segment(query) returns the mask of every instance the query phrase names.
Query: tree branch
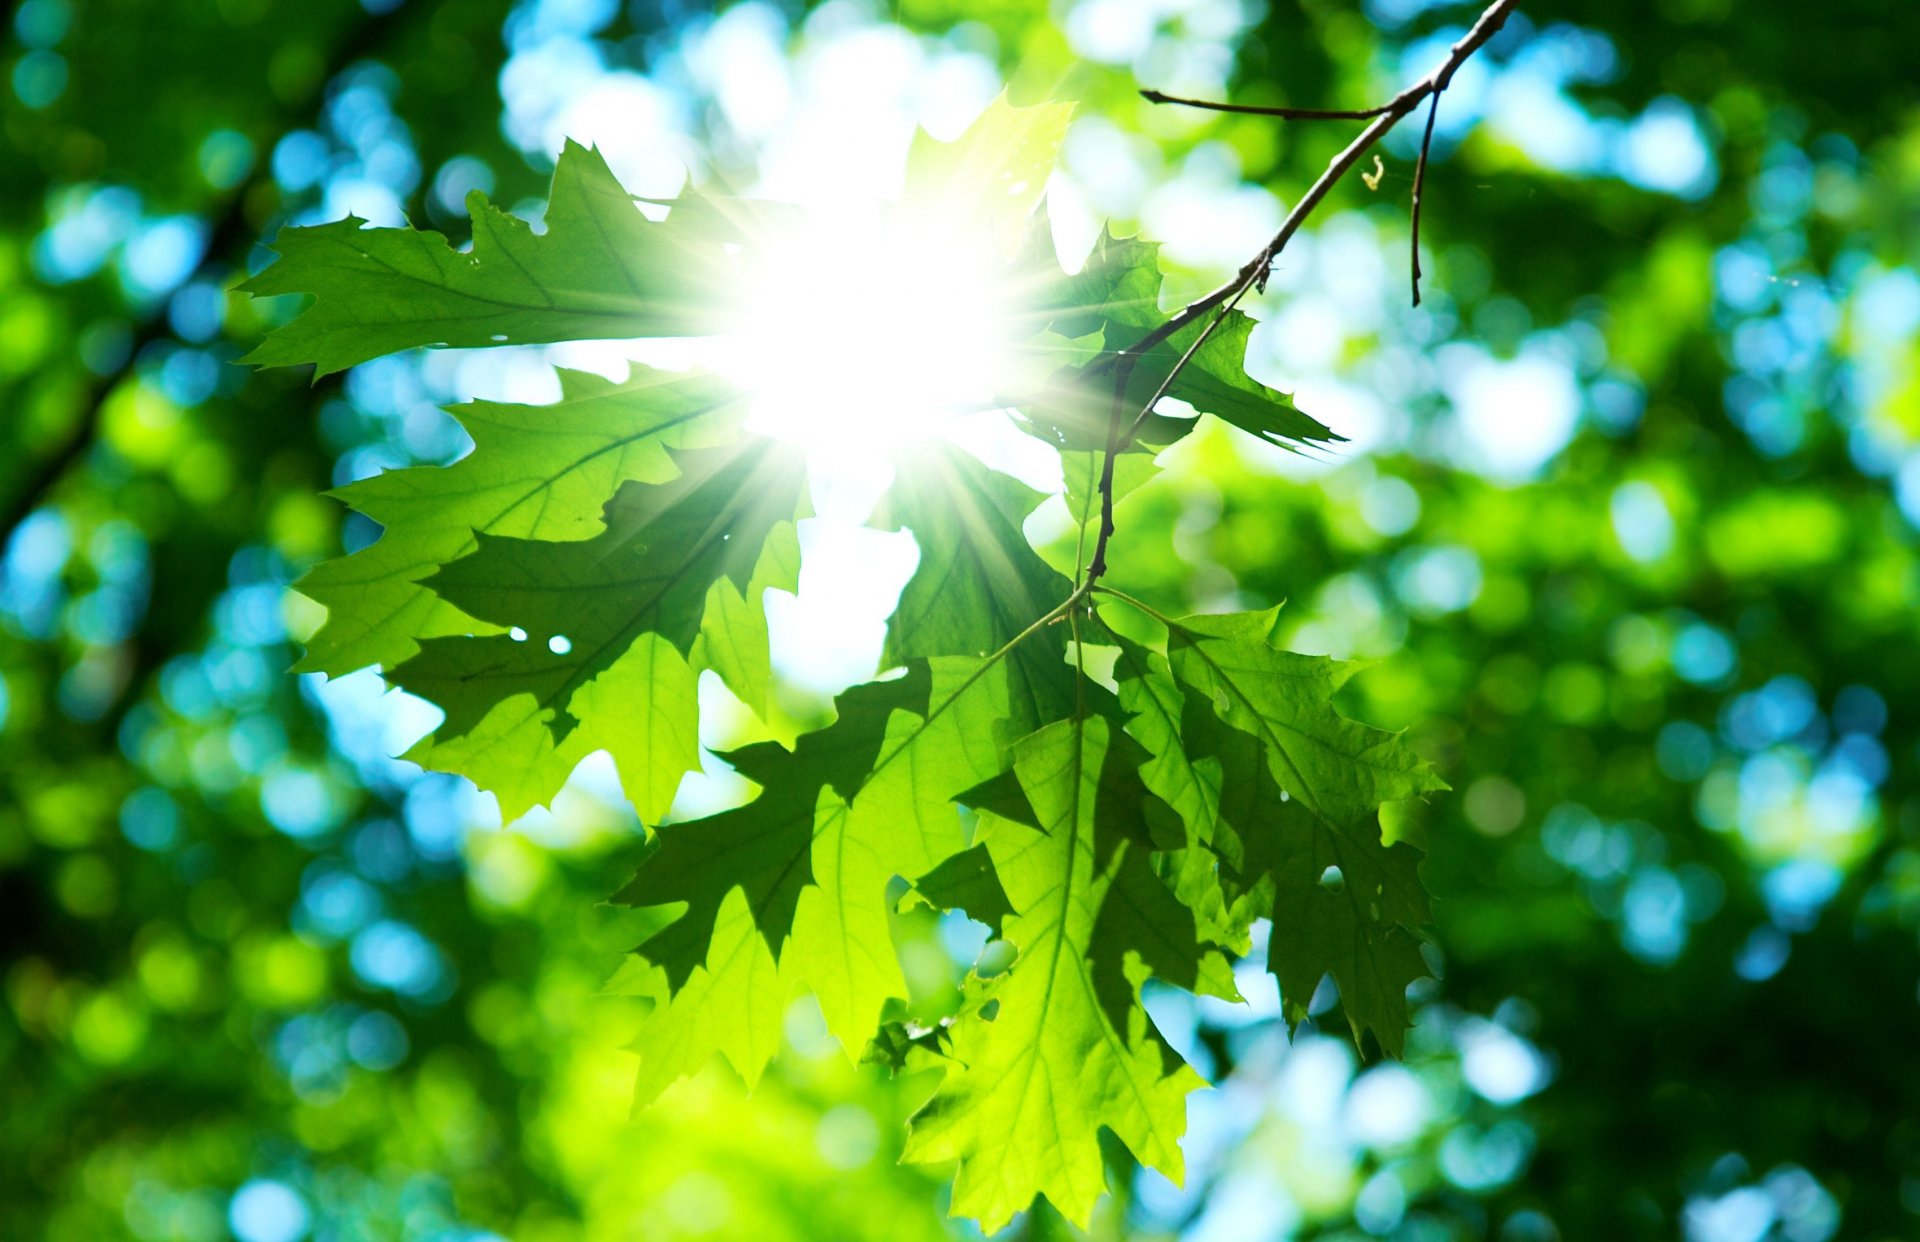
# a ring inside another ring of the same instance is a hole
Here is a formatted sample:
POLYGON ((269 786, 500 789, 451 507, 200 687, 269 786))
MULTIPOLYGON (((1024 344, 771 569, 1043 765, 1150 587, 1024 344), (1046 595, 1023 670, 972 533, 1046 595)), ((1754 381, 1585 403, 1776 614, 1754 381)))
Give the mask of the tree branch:
POLYGON ((1138 93, 1150 103, 1175 105, 1225 113, 1271 117, 1287 120, 1365 120, 1381 115, 1390 108, 1390 104, 1366 109, 1350 110, 1301 108, 1282 106, 1249 105, 1210 101, 1173 96, 1154 89, 1142 89, 1138 93))
POLYGON ((1413 181, 1410 230, 1412 305, 1417 308, 1420 304, 1420 281, 1422 273, 1419 254, 1419 246, 1422 200, 1424 181, 1441 92, 1435 91, 1430 98, 1428 114, 1413 181))
MULTIPOLYGON (((1128 359, 1115 367, 1114 394, 1109 421, 1108 436, 1097 490, 1101 498, 1101 527, 1082 587, 1090 589, 1106 571, 1106 548, 1115 528, 1113 513, 1113 480, 1116 457, 1120 449, 1121 420, 1125 406, 1125 392, 1133 371, 1134 359, 1128 359)), ((1085 592, 1076 591, 1076 599, 1085 592)), ((1151 409, 1153 402, 1149 401, 1146 408, 1151 409)))
POLYGON ((1236 307, 1251 285, 1243 285, 1236 293, 1218 308, 1210 320, 1178 360, 1120 438, 1117 451, 1125 451, 1131 444, 1159 401, 1166 396, 1174 381, 1197 354, 1206 341, 1236 307))
MULTIPOLYGON (((1374 120, 1341 151, 1309 188, 1262 250, 1219 287, 1182 308, 1134 345, 1099 358, 1085 369, 1090 377, 1113 369, 1122 375, 1116 389, 1124 393, 1125 380, 1140 358, 1210 312, 1217 312, 1214 321, 1188 349, 1135 420, 1125 438, 1120 433, 1121 401, 1115 402, 1101 479, 1102 529, 1086 582, 1092 585, 1105 570, 1105 548, 1113 528, 1113 456, 1125 446, 1210 333, 1250 288, 1263 288, 1273 262, 1331 190, 1388 131, 1423 102, 1444 92, 1457 70, 1502 29, 1519 0, 1494 0, 1436 68, 1378 108, 1364 113, 1374 120)), ((1297 109, 1268 114, 1321 115, 1297 109)), ((1142 92, 1158 103, 1157 92, 1142 92)), ((1424 175, 1424 142, 1419 174, 1424 175)), ((1427 142, 1430 138, 1433 118, 1430 111, 1427 142)), ((1238 107, 1222 106, 1217 110, 1238 111, 1238 107)), ((1169 102, 1192 103, 1164 97, 1169 102)))

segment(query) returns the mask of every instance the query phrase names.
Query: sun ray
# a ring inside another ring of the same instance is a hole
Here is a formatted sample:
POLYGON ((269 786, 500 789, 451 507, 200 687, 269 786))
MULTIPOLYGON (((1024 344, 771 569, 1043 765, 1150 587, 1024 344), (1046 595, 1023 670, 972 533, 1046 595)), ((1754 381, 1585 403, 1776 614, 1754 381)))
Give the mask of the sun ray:
POLYGON ((850 214, 844 207, 830 214, 809 216, 746 242, 742 254, 743 287, 722 352, 722 370, 753 394, 752 428, 816 453, 868 457, 937 436, 955 415, 1002 407, 1034 352, 1023 338, 1032 334, 1006 259, 984 238, 901 209, 850 214))

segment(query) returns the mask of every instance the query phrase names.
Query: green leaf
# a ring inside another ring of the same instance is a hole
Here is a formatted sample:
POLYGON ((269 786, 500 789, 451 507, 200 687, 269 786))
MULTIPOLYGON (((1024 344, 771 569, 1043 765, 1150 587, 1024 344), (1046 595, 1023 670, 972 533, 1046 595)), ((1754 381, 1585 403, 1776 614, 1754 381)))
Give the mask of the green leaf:
MULTIPOLYGON (((1147 980, 1237 1000, 1223 947, 1245 952, 1256 915, 1273 917, 1272 964, 1295 1022, 1322 976, 1334 977, 1356 1034, 1398 1051, 1427 908, 1412 848, 1380 839, 1380 804, 1442 787, 1399 738, 1342 719, 1331 706, 1347 666, 1275 650, 1270 613, 1171 622, 1165 651, 1113 636, 1024 534, 1041 496, 954 447, 906 454, 878 521, 911 531, 920 560, 887 627, 886 675, 839 696, 834 722, 786 746, 758 742, 723 756, 760 792, 742 807, 657 829, 622 901, 642 942, 615 986, 649 1004, 636 1041, 641 1103, 721 1055, 751 1084, 778 1049, 786 1002, 810 991, 842 1047, 896 1067, 938 1068, 943 1079, 914 1124, 908 1158, 960 1163, 953 1207, 995 1229, 1042 1194, 1083 1222, 1105 1185, 1098 1131, 1111 1130, 1145 1163, 1178 1178, 1186 1094, 1201 1082, 1154 1030, 1140 999, 1147 980), (901 880, 921 900, 994 925, 1003 940, 962 984, 958 1010, 919 1024, 893 940, 901 880)), ((747 400, 714 378, 635 370, 620 384, 566 373, 554 406, 461 406, 475 451, 450 467, 394 471, 341 490, 384 534, 367 548, 318 568, 300 586, 329 610, 302 667, 337 674, 370 665, 444 709, 444 724, 409 755, 492 788, 509 816, 552 796, 583 757, 606 749, 642 819, 656 825, 698 758, 698 677, 710 669, 761 712, 774 689, 764 593, 797 588, 805 484, 797 455, 763 438, 740 442, 747 400)), ((651 223, 593 151, 566 147, 540 234, 474 195, 471 251, 414 229, 362 229, 358 220, 282 232, 278 260, 244 288, 314 299, 251 356, 259 364, 313 363, 321 375, 399 349, 713 333, 756 247, 796 244, 797 208, 686 192, 651 223)), ((1136 358, 1130 351, 1165 321, 1157 247, 1103 232, 1081 272, 1060 272, 1041 202, 1070 114, 1064 105, 1018 110, 1001 98, 953 143, 915 139, 895 231, 987 234, 993 253, 948 254, 1005 278, 1022 366, 993 380, 1027 429, 1058 448, 1083 563, 1108 467, 1116 502, 1156 474, 1153 453, 1192 431, 1196 419, 1141 411, 1157 391, 1286 447, 1340 439, 1245 371, 1253 321, 1236 311, 1198 320, 1136 358), (1115 428, 1135 427, 1125 457, 1106 461, 1115 428)))
POLYGON ((745 701, 763 702, 770 679, 763 614, 754 624, 762 589, 791 575, 791 522, 802 490, 798 462, 766 441, 748 450, 704 450, 674 456, 684 473, 663 483, 626 483, 606 507, 600 536, 561 543, 479 533, 477 551, 451 561, 425 582, 481 633, 423 639, 416 654, 387 673, 389 681, 442 707, 446 720, 408 755, 426 767, 467 775, 496 794, 508 818, 551 798, 580 760, 597 749, 609 750, 636 811, 649 824, 666 812, 683 774, 697 767, 697 671, 688 654, 720 652, 745 701), (732 614, 709 619, 704 609, 717 598, 732 614))
POLYGON ((1181 720, 1188 703, 1163 654, 1117 634, 1111 637, 1119 649, 1114 668, 1120 704, 1129 714, 1126 730, 1148 753, 1140 771, 1145 787, 1177 813, 1183 829, 1183 840, 1156 861, 1179 900, 1194 912, 1205 937, 1242 953, 1249 951, 1251 922, 1271 912, 1271 896, 1240 891, 1232 871, 1242 862, 1243 852, 1237 829, 1222 813, 1223 772, 1218 758, 1191 755, 1181 734, 1181 720))
MULTIPOLYGON (((1291 397, 1248 376, 1245 365, 1255 321, 1237 309, 1228 312, 1174 379, 1167 396, 1186 402, 1201 414, 1211 414, 1270 443, 1290 448, 1296 445, 1341 443, 1346 439, 1299 409, 1291 397)), ((1144 404, 1206 328, 1210 315, 1184 328, 1148 352, 1137 365, 1131 382, 1130 399, 1144 404)))
POLYGON ((884 1021, 861 1055, 861 1063, 881 1065, 894 1075, 936 1070, 943 1075, 953 1070, 957 1064, 952 1057, 952 1035, 956 1026, 972 1017, 997 1013, 997 1001, 994 996, 996 979, 988 979, 973 973, 961 984, 959 1005, 952 1012, 929 1024, 905 1020, 884 1021))
POLYGON ((442 234, 406 228, 367 228, 355 217, 319 226, 283 229, 272 245, 280 259, 240 287, 253 296, 308 294, 316 300, 296 318, 276 330, 243 361, 262 366, 314 364, 319 377, 379 356, 419 346, 467 347, 617 338, 701 335, 716 329, 714 290, 728 288, 727 254, 698 227, 648 221, 597 152, 568 141, 556 166, 543 233, 492 205, 477 191, 467 197, 473 232, 471 252, 456 251, 442 234))
POLYGON ((1357 669, 1353 664, 1285 651, 1271 642, 1279 609, 1267 611, 1183 618, 1169 635, 1169 659, 1176 676, 1213 704, 1222 719, 1266 742, 1276 778, 1292 797, 1321 814, 1351 816, 1377 815, 1379 804, 1448 788, 1399 736, 1344 718, 1332 707, 1332 696, 1357 669))
POLYGON ((418 654, 391 671, 392 681, 444 708, 443 738, 466 734, 502 700, 526 694, 550 712, 556 743, 579 722, 569 705, 576 691, 612 665, 641 634, 658 633, 685 655, 700 637, 709 588, 726 578, 744 593, 753 580, 765 544, 776 527, 794 518, 804 483, 799 459, 777 443, 761 439, 748 447, 674 454, 678 477, 655 483, 626 482, 606 506, 602 533, 591 539, 563 543, 480 533, 476 551, 445 565, 424 584, 468 615, 514 632, 428 639, 418 654))
POLYGON ((947 1052, 947 1032, 944 1026, 922 1027, 903 1021, 890 1021, 882 1024, 874 1038, 863 1051, 859 1061, 864 1065, 877 1065, 896 1075, 934 1067, 944 1068, 947 1052))
POLYGON ((776 956, 790 931, 801 888, 811 879, 810 845, 822 800, 855 795, 880 757, 891 715, 898 709, 924 711, 931 688, 931 671, 923 667, 905 677, 856 686, 836 698, 837 718, 830 726, 802 735, 793 751, 772 742, 756 743, 723 756, 744 776, 770 791, 745 805, 697 820, 661 826, 656 832, 657 847, 614 901, 633 906, 687 905, 685 913, 642 943, 643 956, 666 969, 677 988, 704 959, 719 908, 729 892, 738 887, 748 896, 748 914, 776 956))
POLYGON ((976 1218, 991 1233, 1042 1193, 1068 1217, 1085 1224, 1106 1184, 1096 1131, 1111 1129, 1141 1161, 1179 1180, 1186 1095, 1203 1081, 1164 1045, 1137 999, 1138 980, 1148 971, 1167 972, 1177 981, 1201 977, 1207 953, 1182 927, 1181 912, 1146 864, 1145 792, 1138 780, 1139 749, 1097 716, 1051 724, 1017 744, 1013 766, 1035 812, 1037 827, 983 813, 979 832, 1014 910, 1005 930, 1020 956, 994 989, 995 1015, 969 1014, 951 1028, 954 1068, 913 1123, 905 1158, 917 1162, 960 1161, 952 1210, 976 1218), (1164 915, 1171 921, 1149 928, 1146 920, 1164 915))
POLYGON ((710 193, 688 187, 671 199, 638 199, 668 209, 671 227, 681 237, 732 245, 755 245, 771 238, 789 237, 806 224, 806 211, 797 204, 742 196, 710 193))
MULTIPOLYGON (((1069 452, 1061 453, 1066 501, 1071 517, 1083 527, 1097 523, 1102 515, 1099 488, 1104 466, 1104 453, 1096 451, 1069 452)), ((1138 454, 1128 454, 1115 457, 1113 468, 1113 498, 1116 506, 1160 473, 1160 468, 1151 458, 1138 454)))
POLYGON ((640 907, 685 904, 685 912, 641 945, 639 953, 665 970, 669 986, 681 989, 710 958, 720 913, 737 890, 749 919, 786 976, 814 991, 831 1030, 850 1051, 872 1038, 886 1000, 907 994, 889 931, 887 885, 895 877, 922 875, 962 848, 961 825, 953 798, 1004 767, 1003 751, 994 739, 1007 712, 1005 667, 1000 661, 941 658, 916 662, 903 677, 857 686, 836 700, 839 716, 830 727, 803 735, 792 752, 767 742, 728 754, 738 771, 766 788, 760 797, 740 809, 658 830, 659 848, 615 900, 640 907))
POLYGON ((1180 734, 1180 716, 1186 700, 1181 687, 1174 679, 1165 655, 1117 634, 1111 635, 1118 649, 1114 670, 1119 700, 1130 716, 1126 729, 1149 754, 1140 771, 1147 788, 1168 804, 1183 820, 1188 845, 1223 851, 1233 863, 1238 861, 1239 848, 1230 826, 1221 821, 1221 781, 1219 765, 1189 756, 1180 734))
MULTIPOLYGON (((1022 523, 1044 497, 1011 477, 992 470, 957 448, 933 444, 900 463, 881 521, 911 530, 921 557, 889 623, 883 663, 893 664, 933 655, 986 655, 1005 645, 1072 593, 1072 583, 1045 563, 1027 542, 1022 523)), ((1048 627, 1021 644, 1008 658, 1011 687, 1011 739, 1071 713, 1075 686, 1067 663, 1065 627, 1048 627)))
POLYGON ((982 845, 975 845, 950 857, 912 883, 915 893, 937 909, 962 911, 971 919, 998 931, 1014 911, 994 869, 989 851, 982 845))
POLYGON ((1279 831, 1263 835, 1250 844, 1249 866, 1270 876, 1274 887, 1269 962, 1283 993, 1290 1025, 1301 1021, 1321 977, 1332 975, 1357 1046, 1370 1029, 1383 1051, 1400 1057, 1409 1020, 1406 987, 1430 973, 1414 930, 1430 921, 1430 910, 1417 873, 1421 854, 1407 843, 1382 844, 1376 819, 1343 822, 1301 810, 1285 817, 1279 831))
POLYGON ((710 585, 705 602, 700 633, 691 656, 696 666, 716 672, 743 703, 764 717, 774 682, 764 598, 766 590, 777 589, 791 593, 797 590, 801 556, 796 526, 790 522, 779 522, 769 532, 744 593, 732 578, 724 575, 710 585))
POLYGON ((328 608, 327 621, 311 639, 297 671, 340 675, 372 664, 391 668, 415 654, 422 639, 475 632, 472 620, 419 583, 442 565, 474 550, 479 533, 547 540, 583 540, 601 531, 604 505, 623 482, 665 482, 677 473, 668 450, 718 446, 736 439, 748 402, 736 388, 708 376, 665 373, 636 365, 624 381, 612 382, 587 373, 560 371, 563 395, 556 404, 537 406, 476 402, 449 409, 475 441, 472 453, 450 466, 393 469, 339 489, 333 494, 385 529, 378 541, 348 556, 324 562, 300 580, 295 588, 328 608))
POLYGON ((909 155, 903 210, 926 220, 961 222, 970 233, 987 235, 1008 254, 1014 252, 1026 237, 1032 215, 1041 202, 1074 109, 1071 103, 1049 103, 1025 107, 1012 106, 1003 92, 954 142, 937 142, 923 131, 916 134, 909 155))
POLYGON ((604 671, 575 691, 569 706, 582 723, 557 742, 551 727, 551 711, 530 694, 516 695, 496 702, 478 722, 456 736, 442 730, 418 742, 404 757, 427 768, 466 776, 498 798, 503 819, 510 823, 531 808, 549 802, 584 758, 603 749, 611 754, 628 800, 643 823, 655 823, 667 813, 683 776, 699 767, 697 673, 672 645, 656 635, 643 635, 604 671))
MULTIPOLYGON (((1080 273, 1060 277, 1046 300, 1052 331, 1071 338, 1100 330, 1107 358, 1103 365, 1062 376, 1026 410, 1038 434, 1063 448, 1090 451, 1104 448, 1115 393, 1112 353, 1133 348, 1167 318, 1160 308, 1161 277, 1156 245, 1103 233, 1080 273)), ((1244 366, 1255 321, 1237 309, 1225 312, 1217 328, 1207 331, 1212 315, 1201 317, 1135 359, 1122 404, 1123 418, 1130 424, 1204 332, 1205 339, 1173 380, 1166 394, 1272 443, 1286 446, 1340 442, 1345 439, 1297 408, 1290 396, 1249 377, 1244 366)), ((1187 432, 1190 421, 1155 413, 1140 427, 1138 443, 1149 448, 1163 446, 1187 432)))
MULTIPOLYGON (((1065 456, 1103 456, 1116 411, 1115 392, 1117 380, 1111 369, 1096 367, 1058 369, 1031 390, 1010 399, 1016 425, 1060 451, 1065 456)), ((1155 453, 1192 432, 1197 420, 1154 413, 1140 421, 1133 439, 1123 447, 1127 454, 1155 453)), ((1133 425, 1140 410, 1153 395, 1156 384, 1146 382, 1137 368, 1117 406, 1122 431, 1133 425)))
MULTIPOLYGON (((1042 302, 1051 313, 1051 328, 1066 337, 1080 337, 1097 332, 1107 336, 1117 324, 1138 330, 1134 338, 1161 322, 1160 298, 1162 279, 1158 264, 1158 245, 1134 237, 1120 238, 1104 226, 1080 271, 1071 274, 1057 273, 1042 302)), ((1051 237, 1046 242, 1046 259, 1052 260, 1051 237)))
POLYGON ((1332 974, 1357 1041, 1370 1029, 1384 1050, 1399 1054, 1408 1020, 1404 989, 1427 972, 1414 931, 1431 917, 1417 874, 1419 855, 1410 845, 1381 840, 1380 804, 1447 788, 1401 737, 1351 721, 1335 712, 1331 697, 1351 673, 1351 665, 1279 650, 1270 640, 1278 611, 1184 618, 1169 629, 1169 665, 1190 695, 1180 724, 1187 752, 1221 764, 1223 790, 1232 791, 1221 807, 1244 843, 1246 873, 1270 875, 1274 886, 1270 959, 1293 1022, 1299 1021, 1322 975, 1332 974))
POLYGON ((654 1007, 638 1030, 632 1048, 641 1055, 634 1093, 635 1107, 646 1106, 677 1081, 702 1069, 717 1054, 723 1055, 751 1089, 780 1046, 784 1014, 793 986, 763 939, 743 889, 727 893, 715 912, 712 934, 701 961, 678 986, 668 983, 668 971, 636 959, 618 982, 618 991, 652 1000, 654 1007))
POLYGON ((965 845, 955 797, 1005 767, 1004 751, 996 739, 1007 713, 1007 678, 1004 663, 940 656, 925 662, 932 679, 924 708, 894 711, 870 775, 851 799, 819 819, 812 848, 812 871, 816 886, 802 894, 793 933, 799 973, 815 993, 829 1029, 850 1053, 870 1040, 886 1000, 908 994, 891 939, 887 887, 892 878, 925 874, 965 845))

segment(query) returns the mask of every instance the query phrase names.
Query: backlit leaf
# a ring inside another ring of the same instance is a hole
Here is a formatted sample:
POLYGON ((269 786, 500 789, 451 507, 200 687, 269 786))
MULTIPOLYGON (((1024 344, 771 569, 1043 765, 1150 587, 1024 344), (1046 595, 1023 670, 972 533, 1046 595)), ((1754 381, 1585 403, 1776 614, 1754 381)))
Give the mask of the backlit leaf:
POLYGON ((1144 791, 1138 782, 1139 750, 1097 717, 1054 722, 1016 747, 1015 769, 1036 813, 1036 826, 984 814, 980 831, 1015 915, 1007 920, 1005 935, 1020 951, 1016 963, 995 988, 996 1015, 966 1017, 952 1031, 954 1069, 912 1123, 907 1160, 960 1162, 953 1210, 976 1218, 991 1232, 1043 1193, 1068 1217, 1085 1224, 1106 1181, 1096 1130, 1110 1128, 1142 1162, 1178 1181, 1186 1095, 1202 1082, 1161 1040, 1137 1001, 1133 977, 1112 967, 1132 955, 1144 968, 1197 974, 1205 953, 1174 926, 1147 930, 1134 905, 1159 882, 1145 866, 1144 791))
POLYGON ((241 287, 255 296, 307 294, 315 299, 298 317, 269 336, 245 361, 262 366, 313 363, 321 376, 382 355, 420 346, 466 347, 651 336, 697 335, 715 330, 713 290, 726 286, 726 253, 698 228, 650 222, 612 174, 599 152, 568 142, 556 167, 543 233, 491 204, 477 190, 467 197, 474 233, 470 252, 456 251, 441 234, 405 228, 367 228, 355 217, 317 226, 283 229, 272 245, 280 258, 241 287))

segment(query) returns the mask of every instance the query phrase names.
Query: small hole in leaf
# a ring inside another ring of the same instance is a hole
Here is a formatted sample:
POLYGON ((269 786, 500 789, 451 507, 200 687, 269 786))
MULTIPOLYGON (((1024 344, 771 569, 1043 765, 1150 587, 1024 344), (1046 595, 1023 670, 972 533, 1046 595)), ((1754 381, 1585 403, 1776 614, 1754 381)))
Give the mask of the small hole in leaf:
POLYGON ((1329 891, 1337 893, 1343 891, 1345 882, 1343 873, 1338 866, 1328 866, 1321 875, 1320 882, 1321 886, 1329 891))
POLYGON ((495 343, 503 343, 509 340, 508 334, 502 333, 496 333, 491 335, 490 340, 495 343))
POLYGON ((1000 1006, 1000 999, 996 998, 987 1002, 979 1011, 981 1017, 984 1021, 993 1022, 997 1017, 1000 1006))
POLYGON ((554 635, 548 641, 547 646, 553 654, 565 656, 570 653, 572 646, 570 639, 564 635, 554 635))
POLYGON ((520 627, 516 626, 507 631, 512 642, 525 642, 528 637, 527 632, 520 627))

